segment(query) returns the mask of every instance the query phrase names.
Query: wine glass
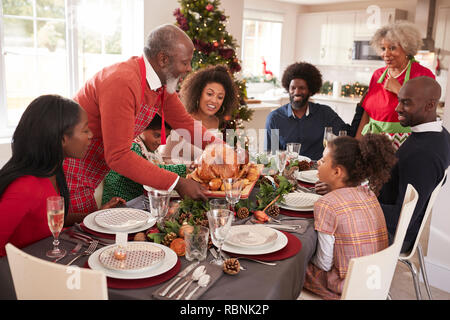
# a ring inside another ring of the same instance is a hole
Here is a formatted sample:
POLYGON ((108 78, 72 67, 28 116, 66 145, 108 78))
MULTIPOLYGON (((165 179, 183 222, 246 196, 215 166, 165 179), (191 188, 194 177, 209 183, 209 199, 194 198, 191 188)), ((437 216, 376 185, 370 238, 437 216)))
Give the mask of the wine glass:
POLYGON ((345 130, 340 130, 338 136, 347 136, 347 131, 345 130))
POLYGON ((64 198, 61 196, 52 196, 47 198, 47 214, 48 224, 49 228, 52 233, 54 238, 53 243, 53 249, 48 251, 46 254, 47 257, 54 258, 58 258, 63 256, 66 254, 66 250, 58 248, 59 242, 58 238, 64 224, 64 198))
POLYGON ((232 211, 225 209, 215 209, 209 211, 206 213, 208 220, 210 233, 213 244, 217 247, 218 251, 217 258, 216 258, 210 262, 218 265, 222 265, 224 261, 221 257, 222 246, 231 227, 234 215, 232 211))
POLYGON ((335 137, 333 133, 332 127, 326 127, 324 128, 323 145, 325 149, 327 146, 328 141, 332 141, 335 137))
POLYGON ((301 145, 300 143, 287 143, 287 145, 286 149, 288 153, 289 157, 289 160, 297 160, 300 153, 301 145))
POLYGON ((149 203, 150 211, 156 218, 158 223, 163 222, 166 215, 168 211, 170 203, 170 192, 166 191, 153 189, 148 191, 149 203))
POLYGON ((228 209, 229 205, 227 200, 225 199, 212 199, 209 201, 209 205, 211 210, 216 209, 228 209))
POLYGON ((277 151, 276 152, 276 157, 275 157, 277 165, 277 168, 279 172, 279 175, 282 175, 283 170, 284 171, 286 164, 287 157, 287 153, 284 151, 279 150, 277 151))
POLYGON ((234 211, 234 207, 236 203, 240 200, 242 189, 244 184, 243 180, 234 178, 228 178, 223 180, 223 183, 225 191, 226 199, 230 205, 233 211, 234 211))

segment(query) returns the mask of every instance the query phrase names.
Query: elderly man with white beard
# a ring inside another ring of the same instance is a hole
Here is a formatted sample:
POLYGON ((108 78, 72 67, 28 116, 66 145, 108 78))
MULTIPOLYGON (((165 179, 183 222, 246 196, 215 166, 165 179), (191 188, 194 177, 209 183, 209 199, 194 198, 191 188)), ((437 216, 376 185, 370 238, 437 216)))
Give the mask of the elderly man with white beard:
MULTIPOLYGON (((176 174, 162 169, 134 153, 130 148, 135 137, 142 133, 157 112, 173 129, 183 128, 189 130, 194 144, 194 120, 188 113, 176 94, 176 90, 179 79, 190 72, 194 48, 192 41, 182 30, 170 23, 153 29, 145 41, 144 55, 106 67, 94 75, 79 91, 74 98, 88 114, 89 127, 94 136, 89 150, 83 159, 67 159, 64 164, 64 170, 68 184, 71 202, 70 211, 77 213, 88 213, 98 210, 94 197, 95 189, 111 169, 140 184, 147 185, 160 190, 176 190, 181 197, 188 196, 194 199, 207 199, 204 194, 205 189, 197 182, 180 177, 176 174)), ((204 148, 207 143, 213 142, 215 138, 207 134, 203 126, 201 137, 206 137, 200 147, 204 148)), ((165 144, 165 135, 162 131, 162 144, 165 144)), ((117 203, 124 202, 118 197, 117 203)))
POLYGON ((350 125, 345 124, 338 114, 328 106, 314 103, 309 101, 310 97, 319 92, 322 85, 322 76, 319 70, 314 66, 308 63, 301 62, 295 63, 287 67, 282 78, 282 85, 289 94, 290 102, 271 112, 266 119, 266 129, 265 150, 270 151, 276 149, 275 141, 279 141, 279 148, 285 151, 287 142, 301 143, 301 147, 300 154, 308 157, 314 160, 321 159, 324 148, 323 143, 324 127, 333 127, 333 132, 336 136, 340 130, 346 130, 349 135, 353 135, 353 130, 350 125))

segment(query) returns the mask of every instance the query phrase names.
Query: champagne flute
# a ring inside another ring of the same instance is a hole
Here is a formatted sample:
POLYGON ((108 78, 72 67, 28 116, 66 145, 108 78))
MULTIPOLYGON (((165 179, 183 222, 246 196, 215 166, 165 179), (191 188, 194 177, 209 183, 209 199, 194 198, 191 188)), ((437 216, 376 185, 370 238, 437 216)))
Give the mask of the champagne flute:
POLYGON ((222 246, 231 227, 234 215, 232 211, 225 209, 215 209, 207 212, 207 216, 208 220, 210 233, 213 244, 217 247, 218 251, 217 258, 209 262, 219 265, 223 265, 223 260, 221 254, 222 246))
POLYGON ((279 172, 279 175, 282 175, 283 170, 284 171, 286 164, 287 157, 287 153, 284 151, 279 150, 277 151, 276 152, 276 158, 277 168, 279 172))
POLYGON ((158 223, 162 223, 168 211, 170 203, 170 193, 167 191, 153 189, 148 191, 150 211, 156 218, 158 223))
POLYGON ((325 127, 324 130, 323 142, 324 150, 327 146, 327 142, 333 140, 334 136, 333 132, 332 127, 325 127))
POLYGON ((244 184, 242 180, 240 179, 232 178, 228 178, 223 180, 224 187, 225 191, 226 199, 230 205, 233 211, 235 210, 235 204, 240 200, 242 189, 244 184))
POLYGON ((58 248, 59 242, 58 238, 61 231, 64 225, 64 198, 61 196, 51 196, 47 198, 47 216, 48 224, 49 228, 53 235, 53 249, 48 251, 46 254, 47 257, 54 258, 58 258, 66 255, 66 250, 58 248))

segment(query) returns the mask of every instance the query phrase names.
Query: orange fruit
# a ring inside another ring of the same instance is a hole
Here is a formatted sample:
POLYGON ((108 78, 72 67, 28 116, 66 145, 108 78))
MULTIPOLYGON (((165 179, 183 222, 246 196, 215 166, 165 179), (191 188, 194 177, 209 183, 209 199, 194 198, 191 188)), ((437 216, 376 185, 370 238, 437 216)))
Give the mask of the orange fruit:
POLYGON ((180 238, 176 238, 171 242, 170 247, 178 256, 183 256, 185 255, 186 245, 184 239, 180 238))

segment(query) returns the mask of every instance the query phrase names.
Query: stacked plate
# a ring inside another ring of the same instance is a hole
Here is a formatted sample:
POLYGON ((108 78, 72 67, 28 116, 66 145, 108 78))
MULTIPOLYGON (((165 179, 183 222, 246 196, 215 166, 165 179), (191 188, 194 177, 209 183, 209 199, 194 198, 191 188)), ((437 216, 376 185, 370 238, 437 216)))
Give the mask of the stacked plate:
POLYGON ((146 230, 154 225, 156 221, 155 217, 149 212, 142 210, 130 208, 112 208, 97 211, 86 216, 83 221, 84 225, 91 230, 102 233, 110 234, 114 234, 117 232, 122 232, 135 233, 141 231, 146 230))
POLYGON ((287 237, 280 231, 261 225, 239 225, 237 226, 232 226, 222 248, 225 251, 236 254, 257 255, 271 253, 280 250, 286 246, 288 241, 287 237))
POLYGON ((279 207, 290 210, 299 211, 310 211, 314 210, 314 204, 321 196, 316 194, 310 193, 306 193, 295 192, 287 194, 285 197, 284 195, 284 200, 279 207))
POLYGON ((298 171, 296 174, 296 178, 301 181, 309 183, 316 183, 318 180, 318 170, 306 170, 304 171, 298 171))
POLYGON ((119 260, 114 257, 114 252, 117 247, 115 244, 101 248, 90 255, 88 262, 90 269, 103 271, 107 277, 119 279, 139 279, 152 277, 160 275, 172 269, 178 261, 178 257, 174 251, 163 245, 155 243, 137 242, 128 242, 126 249, 127 252, 125 260, 119 260))

